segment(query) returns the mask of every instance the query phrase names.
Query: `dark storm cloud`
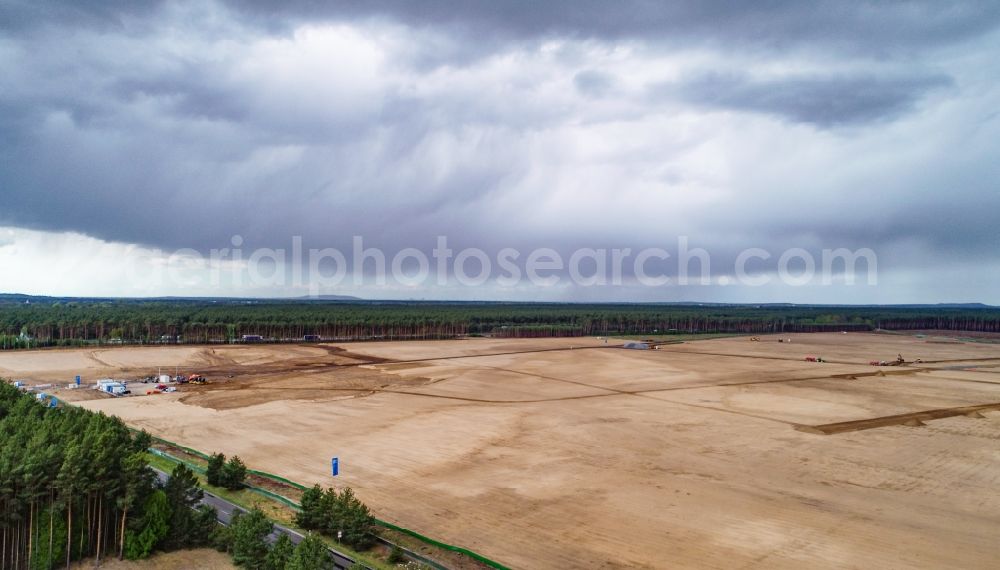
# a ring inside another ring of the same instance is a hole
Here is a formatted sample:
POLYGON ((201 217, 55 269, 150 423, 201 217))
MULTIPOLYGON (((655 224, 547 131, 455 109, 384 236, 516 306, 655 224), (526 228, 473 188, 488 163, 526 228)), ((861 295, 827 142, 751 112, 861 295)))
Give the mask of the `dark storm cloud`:
POLYGON ((996 108, 996 85, 983 71, 995 60, 998 6, 988 3, 771 3, 430 2, 166 3, 162 4, 9 2, 0 6, 0 225, 78 232, 110 240, 164 247, 225 248, 235 233, 246 238, 246 247, 288 247, 291 236, 302 235, 308 247, 349 247, 351 235, 363 235, 370 247, 431 249, 436 235, 448 235, 455 249, 622 247, 674 247, 676 235, 685 234, 726 266, 743 247, 888 247, 907 239, 927 248, 927 254, 994 260, 1000 201, 994 188, 997 122, 983 117, 996 108))
POLYGON ((777 46, 800 42, 838 44, 882 51, 954 41, 991 29, 1000 19, 1000 5, 981 2, 875 2, 852 4, 830 0, 817 2, 780 1, 760 3, 725 0, 665 2, 638 1, 612 2, 589 0, 570 2, 428 0, 420 2, 401 0, 378 0, 370 2, 332 2, 296 1, 277 4, 264 1, 230 3, 236 9, 269 20, 308 21, 317 18, 343 18, 381 16, 411 25, 453 26, 491 35, 522 37, 561 35, 618 40, 623 38, 666 39, 673 37, 721 40, 727 43, 743 41, 777 46))
POLYGON ((951 85, 953 80, 943 75, 928 75, 893 77, 870 76, 794 77, 774 79, 755 79, 742 75, 710 75, 683 82, 678 85, 666 84, 655 86, 651 89, 654 96, 676 96, 692 104, 772 114, 794 121, 828 127, 892 119, 912 109, 919 99, 930 91, 951 85))
POLYGON ((163 3, 157 1, 146 3, 132 2, 127 0, 117 1, 102 0, 93 2, 13 0, 9 0, 0 5, 0 29, 15 31, 23 31, 38 27, 67 25, 105 29, 121 28, 124 18, 131 18, 148 14, 150 9, 157 9, 163 3))
MULTIPOLYGON (((705 1, 688 0, 671 2, 582 0, 573 2, 556 2, 469 0, 376 0, 365 2, 304 0, 284 2, 259 1, 227 2, 232 12, 241 14, 264 27, 273 29, 320 20, 348 20, 362 18, 383 18, 411 26, 447 27, 468 32, 480 40, 548 36, 563 36, 616 40, 629 38, 656 39, 678 38, 782 46, 803 42, 882 51, 921 48, 971 37, 993 28, 1000 19, 1000 4, 969 0, 943 3, 930 1, 846 3, 830 0, 815 2, 779 1, 758 3, 727 0, 705 1)), ((39 1, 16 1, 4 3, 0 25, 10 29, 23 29, 53 23, 105 27, 121 26, 124 19, 139 17, 163 3, 39 1)))

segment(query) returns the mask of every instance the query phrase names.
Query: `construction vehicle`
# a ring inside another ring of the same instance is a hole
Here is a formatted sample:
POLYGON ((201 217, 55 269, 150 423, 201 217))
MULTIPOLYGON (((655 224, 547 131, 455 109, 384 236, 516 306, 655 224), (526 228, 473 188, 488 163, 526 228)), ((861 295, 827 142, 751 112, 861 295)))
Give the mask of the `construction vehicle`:
POLYGON ((896 360, 891 362, 883 360, 877 360, 870 361, 870 364, 874 366, 900 366, 906 364, 905 359, 898 353, 896 360))
POLYGON ((199 374, 192 374, 187 377, 187 382, 191 384, 195 384, 199 385, 207 383, 207 379, 203 376, 199 374))

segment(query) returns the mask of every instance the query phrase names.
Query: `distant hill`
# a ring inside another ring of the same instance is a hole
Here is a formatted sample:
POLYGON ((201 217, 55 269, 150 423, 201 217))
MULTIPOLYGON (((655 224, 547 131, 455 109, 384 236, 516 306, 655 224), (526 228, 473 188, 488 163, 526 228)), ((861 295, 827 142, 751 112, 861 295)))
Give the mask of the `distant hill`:
POLYGON ((303 300, 307 301, 311 300, 328 301, 362 301, 363 299, 354 296, 342 295, 321 295, 317 296, 305 296, 294 298, 297 300, 303 300))

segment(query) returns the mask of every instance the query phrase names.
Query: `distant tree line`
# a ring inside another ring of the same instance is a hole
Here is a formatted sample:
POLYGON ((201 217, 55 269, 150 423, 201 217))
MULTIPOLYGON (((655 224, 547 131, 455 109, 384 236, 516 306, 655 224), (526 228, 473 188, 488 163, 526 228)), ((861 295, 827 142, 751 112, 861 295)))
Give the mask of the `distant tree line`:
POLYGON ((892 330, 925 329, 1000 332, 1000 309, 971 307, 850 307, 761 305, 553 304, 504 303, 309 302, 117 301, 58 301, 26 304, 0 300, 0 349, 91 344, 240 342, 244 335, 256 335, 267 341, 283 342, 318 338, 341 341, 379 339, 432 339, 481 334, 511 337, 607 335, 626 334, 803 332, 886 329, 892 330))

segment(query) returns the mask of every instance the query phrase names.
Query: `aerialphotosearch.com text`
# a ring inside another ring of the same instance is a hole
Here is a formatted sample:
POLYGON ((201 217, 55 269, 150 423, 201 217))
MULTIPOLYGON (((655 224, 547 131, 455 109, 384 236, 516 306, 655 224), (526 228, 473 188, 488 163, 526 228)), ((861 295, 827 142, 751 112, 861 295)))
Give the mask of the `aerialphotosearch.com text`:
POLYGON ((491 253, 475 246, 458 250, 449 246, 448 236, 438 236, 431 247, 407 247, 391 252, 366 245, 363 236, 353 236, 348 252, 332 247, 305 249, 301 236, 292 236, 289 248, 257 248, 245 251, 242 236, 232 236, 229 247, 211 249, 207 255, 191 248, 168 253, 158 252, 160 263, 145 263, 143 270, 133 269, 134 279, 154 279, 183 284, 196 280, 208 285, 231 284, 270 287, 293 286, 317 294, 342 286, 393 285, 412 287, 431 285, 477 287, 489 282, 500 287, 518 287, 527 283, 541 288, 569 284, 586 287, 632 285, 652 287, 699 285, 731 285, 762 286, 776 281, 793 286, 812 284, 877 284, 877 256, 871 248, 830 248, 814 252, 798 246, 775 252, 753 246, 725 256, 728 262, 714 266, 711 253, 703 247, 693 247, 686 236, 679 236, 672 252, 662 247, 632 248, 580 248, 566 252, 546 246, 524 251, 507 246, 491 253))

